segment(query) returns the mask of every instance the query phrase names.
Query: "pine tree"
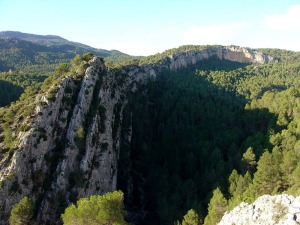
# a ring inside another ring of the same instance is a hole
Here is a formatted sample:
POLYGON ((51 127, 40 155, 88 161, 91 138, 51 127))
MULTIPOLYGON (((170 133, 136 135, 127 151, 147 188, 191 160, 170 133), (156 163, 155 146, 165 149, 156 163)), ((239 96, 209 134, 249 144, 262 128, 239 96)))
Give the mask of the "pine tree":
POLYGON ((280 169, 280 165, 282 161, 282 154, 276 146, 271 154, 269 151, 264 152, 260 159, 258 163, 257 171, 254 176, 253 183, 253 187, 256 195, 251 197, 257 197, 264 194, 274 194, 279 192, 283 189, 282 178, 282 173, 280 169))
POLYGON ((196 211, 192 209, 187 212, 187 213, 184 217, 183 222, 182 220, 182 225, 198 225, 202 224, 202 221, 200 217, 196 212, 196 211))
POLYGON ((227 201, 222 193, 219 188, 216 188, 213 192, 213 197, 212 197, 208 206, 208 214, 205 219, 204 224, 205 225, 214 225, 218 223, 221 219, 224 213, 226 212, 227 208, 227 201))
POLYGON ((61 75, 69 72, 70 70, 70 68, 68 64, 67 63, 64 63, 60 64, 57 66, 55 71, 60 74, 61 74, 61 75))
POLYGON ((300 195, 300 163, 298 163, 297 167, 295 169, 292 174, 293 182, 293 186, 288 189, 288 193, 296 196, 300 195))
POLYGON ((229 194, 233 197, 235 194, 235 192, 237 188, 237 184, 239 179, 239 175, 237 171, 237 170, 234 169, 229 177, 228 182, 229 180, 229 194))
POLYGON ((300 157, 298 151, 292 150, 288 150, 290 151, 284 151, 283 154, 283 158, 282 162, 280 166, 282 172, 283 180, 283 185, 285 189, 289 188, 294 185, 295 181, 293 176, 292 175, 293 172, 297 166, 300 157))
POLYGON ((257 165, 256 158, 255 153, 254 155, 253 148, 251 147, 249 147, 245 153, 243 155, 241 162, 242 162, 242 166, 246 173, 248 170, 251 174, 252 173, 255 171, 257 165))
POLYGON ((237 174, 239 173, 235 170, 233 170, 233 171, 229 178, 229 192, 231 196, 230 200, 228 201, 228 205, 229 209, 231 209, 238 205, 241 202, 246 200, 245 197, 245 193, 247 189, 251 183, 251 176, 249 172, 247 172, 244 176, 237 174))

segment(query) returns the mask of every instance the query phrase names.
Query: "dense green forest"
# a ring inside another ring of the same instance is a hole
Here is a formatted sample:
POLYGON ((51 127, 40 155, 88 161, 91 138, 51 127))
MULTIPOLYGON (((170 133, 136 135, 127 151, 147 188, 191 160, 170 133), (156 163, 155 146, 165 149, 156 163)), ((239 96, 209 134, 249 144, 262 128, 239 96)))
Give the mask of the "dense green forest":
POLYGON ((215 224, 219 218, 215 215, 214 208, 223 198, 224 207, 219 215, 232 208, 242 201, 250 201, 263 194, 272 194, 284 191, 295 194, 297 189, 297 166, 299 157, 298 124, 299 85, 300 67, 299 54, 280 50, 267 51, 282 60, 277 63, 262 65, 241 64, 215 58, 200 62, 196 65, 177 71, 165 71, 152 83, 147 86, 147 95, 132 94, 124 116, 124 130, 128 124, 125 119, 130 120, 133 111, 133 134, 131 146, 124 142, 121 152, 119 184, 124 191, 130 176, 136 184, 136 198, 126 200, 132 205, 131 210, 145 209, 150 212, 142 224, 170 224, 176 219, 182 219, 184 214, 192 207, 203 219, 207 213, 207 205, 214 189, 218 188, 221 197, 215 204, 213 198, 205 224, 215 224), (132 165, 128 168, 129 161, 132 165))
MULTIPOLYGON (((140 85, 138 92, 127 94, 128 102, 122 116, 120 152, 118 175, 118 188, 124 192, 124 203, 128 212, 127 219, 137 224, 216 224, 226 210, 231 209, 242 201, 252 202, 260 195, 286 192, 295 195, 299 195, 300 179, 300 96, 300 53, 275 49, 261 49, 259 50, 279 59, 279 62, 261 65, 255 64, 244 64, 223 60, 214 57, 177 71, 164 70, 157 77, 146 85, 140 85), (125 137, 132 124, 132 138, 130 144, 125 137), (186 222, 191 218, 196 218, 194 223, 186 222)), ((60 64, 51 76, 40 73, 17 72, 13 71, 0 73, 0 85, 1 105, 6 105, 13 101, 17 101, 8 106, 0 109, 0 121, 4 135, 0 136, 0 141, 5 143, 6 148, 1 150, 1 154, 11 154, 14 148, 10 127, 15 118, 24 118, 29 115, 34 106, 30 103, 37 93, 41 93, 55 85, 76 66, 84 70, 83 58, 78 55, 68 64, 60 64)), ((114 68, 129 64, 140 64, 157 62, 170 53, 206 48, 201 46, 186 46, 151 57, 136 59, 118 64, 107 61, 106 65, 114 68)), ((26 130, 24 126, 18 124, 17 129, 26 130)))

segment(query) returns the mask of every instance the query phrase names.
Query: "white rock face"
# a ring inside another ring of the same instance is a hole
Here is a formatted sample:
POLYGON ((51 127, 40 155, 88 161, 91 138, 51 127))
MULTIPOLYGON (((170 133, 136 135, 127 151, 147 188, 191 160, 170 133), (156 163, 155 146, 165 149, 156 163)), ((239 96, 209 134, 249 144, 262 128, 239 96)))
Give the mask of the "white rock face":
POLYGON ((174 70, 191 65, 195 64, 203 59, 207 59, 213 56, 217 56, 220 59, 224 59, 236 62, 243 63, 258 63, 262 64, 267 63, 272 61, 276 61, 275 59, 269 56, 248 48, 239 47, 235 46, 221 46, 219 47, 215 47, 198 51, 192 51, 182 52, 176 53, 170 56, 169 55, 170 63, 169 68, 174 70))
POLYGON ((258 198, 254 203, 250 204, 244 202, 239 205, 229 212, 225 213, 222 219, 219 223, 219 225, 258 225, 273 225, 277 224, 282 225, 295 225, 300 224, 300 196, 295 198, 295 197, 289 195, 283 194, 281 195, 274 195, 276 196, 265 195, 258 198))

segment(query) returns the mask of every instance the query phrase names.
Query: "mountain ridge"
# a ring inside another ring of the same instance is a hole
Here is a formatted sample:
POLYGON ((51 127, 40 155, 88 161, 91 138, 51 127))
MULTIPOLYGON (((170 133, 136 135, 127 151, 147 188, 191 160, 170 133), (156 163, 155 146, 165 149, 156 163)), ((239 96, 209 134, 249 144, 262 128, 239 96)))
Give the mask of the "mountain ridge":
POLYGON ((60 36, 56 35, 42 35, 27 33, 25 33, 17 31, 0 31, 0 37, 14 37, 19 38, 23 40, 45 45, 58 45, 67 44, 85 48, 89 49, 93 51, 101 51, 114 52, 129 55, 116 50, 112 50, 98 49, 82 43, 70 41, 60 36))
POLYGON ((10 70, 28 71, 38 73, 42 72, 39 65, 44 65, 44 73, 53 72, 59 63, 67 63, 77 54, 83 54, 87 52, 91 52, 96 55, 102 57, 107 58, 112 61, 122 61, 133 57, 117 50, 111 50, 97 49, 84 44, 69 41, 58 36, 48 35, 49 36, 22 33, 10 31, 11 32, 0 32, 0 72, 6 72, 10 70))

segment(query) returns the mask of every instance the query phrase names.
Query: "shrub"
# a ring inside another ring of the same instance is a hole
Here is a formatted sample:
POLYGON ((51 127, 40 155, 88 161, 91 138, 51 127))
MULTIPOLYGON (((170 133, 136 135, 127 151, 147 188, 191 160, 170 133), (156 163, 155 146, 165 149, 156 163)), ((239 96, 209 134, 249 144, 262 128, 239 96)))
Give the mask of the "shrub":
POLYGON ((78 148, 80 149, 84 149, 85 145, 85 132, 83 126, 80 126, 77 130, 75 134, 75 142, 78 148))
POLYGON ((12 225, 27 225, 32 224, 32 219, 34 212, 34 207, 31 199, 26 196, 20 201, 20 202, 13 206, 9 220, 9 224, 12 225))
POLYGON ((94 54, 90 52, 86 52, 88 53, 84 53, 82 56, 82 59, 87 62, 91 60, 94 56, 94 54))

